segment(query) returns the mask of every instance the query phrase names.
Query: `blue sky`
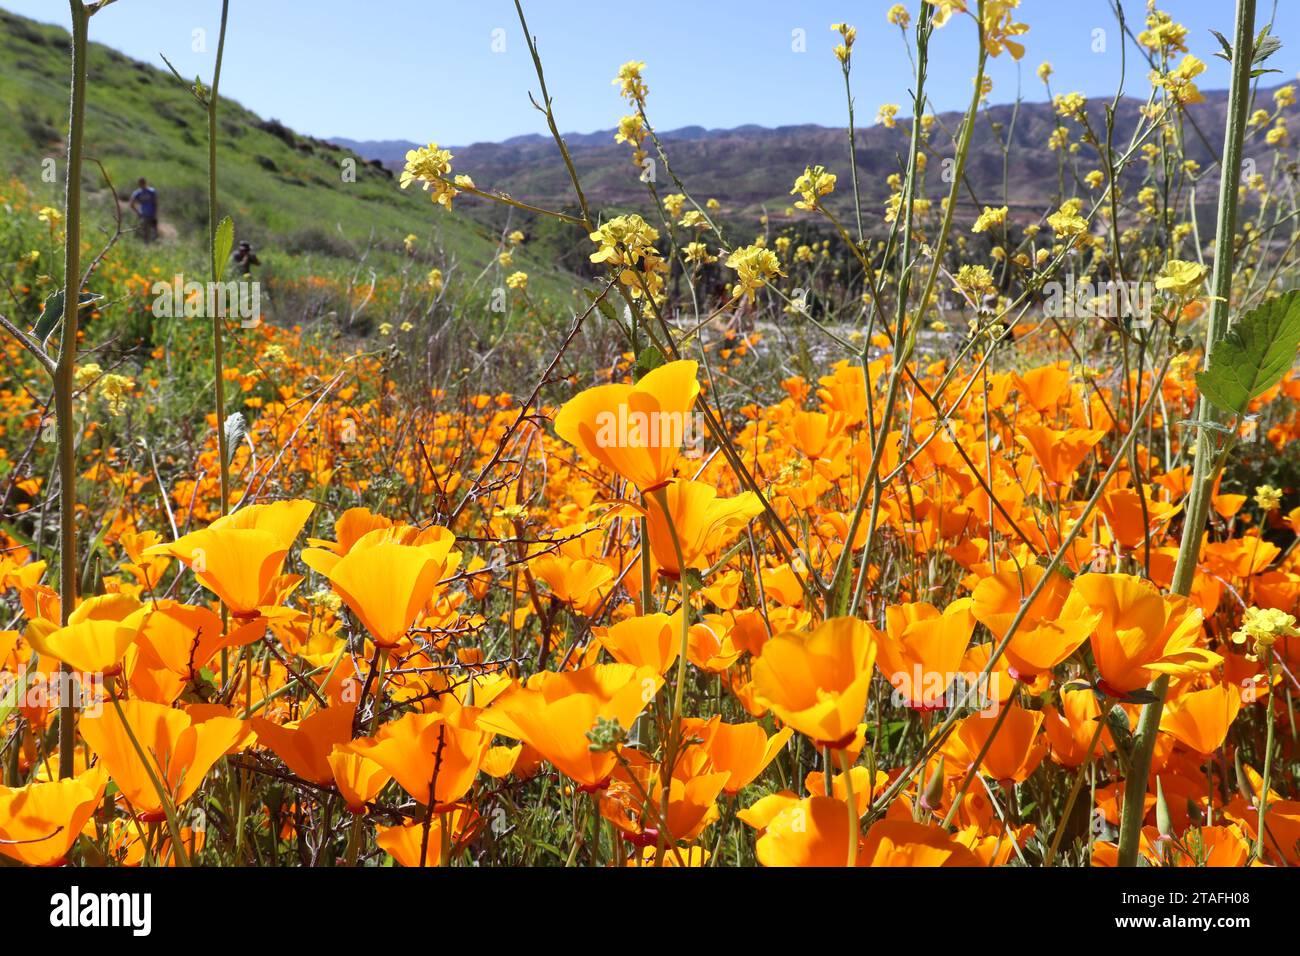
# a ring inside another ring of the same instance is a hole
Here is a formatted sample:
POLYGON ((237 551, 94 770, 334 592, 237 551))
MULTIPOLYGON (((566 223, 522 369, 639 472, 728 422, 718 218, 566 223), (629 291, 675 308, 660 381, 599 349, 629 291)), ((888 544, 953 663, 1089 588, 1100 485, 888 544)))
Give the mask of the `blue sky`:
MULTIPOLYGON (((859 28, 853 89, 860 123, 871 123, 879 104, 906 100, 911 70, 898 30, 884 22, 889 0, 629 0, 614 3, 583 0, 524 0, 562 130, 585 132, 613 127, 624 110, 610 79, 629 58, 647 61, 650 117, 658 128, 843 123, 844 101, 829 23, 846 19, 859 28), (796 53, 795 30, 804 30, 806 51, 796 53)), ((232 0, 221 91, 262 115, 276 118, 306 134, 364 139, 407 139, 457 145, 546 130, 543 119, 526 96, 537 84, 512 0, 232 0)), ((1043 59, 1055 65, 1054 90, 1113 95, 1120 73, 1120 35, 1106 0, 1023 0, 1027 54, 1018 65, 1005 54, 992 67, 995 103, 1014 99, 1018 83, 1027 99, 1044 98, 1034 70, 1043 59), (1105 30, 1105 52, 1093 52, 1095 29, 1105 30)), ((119 0, 91 20, 91 38, 158 66, 164 53, 184 75, 210 77, 221 0, 119 0), (206 30, 206 53, 192 50, 195 30, 206 30)), ((957 19, 937 33, 930 84, 934 106, 940 110, 965 108, 973 72, 973 31, 957 19)), ((1209 64, 1202 88, 1226 87, 1227 64, 1209 55, 1218 48, 1208 29, 1232 35, 1233 0, 1164 0, 1160 5, 1189 27, 1189 48, 1209 64)), ((1285 45, 1270 63, 1283 73, 1264 79, 1269 85, 1294 78, 1300 66, 1300 1, 1280 0, 1275 32, 1285 45)), ((69 9, 63 0, 0 0, 0 7, 66 27, 69 9)), ((1146 69, 1130 54, 1127 90, 1142 93, 1146 69)), ((1144 0, 1123 0, 1135 32, 1142 27, 1144 0)), ((1273 14, 1274 0, 1259 0, 1261 23, 1273 14)))

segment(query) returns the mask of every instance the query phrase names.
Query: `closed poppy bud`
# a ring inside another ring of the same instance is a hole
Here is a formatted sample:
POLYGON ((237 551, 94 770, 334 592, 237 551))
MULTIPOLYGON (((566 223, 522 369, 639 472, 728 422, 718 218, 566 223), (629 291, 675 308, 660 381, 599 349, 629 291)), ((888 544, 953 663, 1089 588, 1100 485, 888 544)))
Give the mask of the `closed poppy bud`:
POLYGON ((1162 839, 1169 839, 1174 835, 1168 806, 1160 777, 1156 777, 1156 811, 1157 829, 1162 839))
POLYGON ((1234 768, 1238 793, 1249 806, 1255 806, 1255 791, 1246 774, 1241 759, 1239 750, 1234 753, 1234 768))
POLYGON ((938 764, 928 780, 920 800, 921 807, 930 812, 935 812, 942 804, 944 784, 944 757, 941 753, 938 764))

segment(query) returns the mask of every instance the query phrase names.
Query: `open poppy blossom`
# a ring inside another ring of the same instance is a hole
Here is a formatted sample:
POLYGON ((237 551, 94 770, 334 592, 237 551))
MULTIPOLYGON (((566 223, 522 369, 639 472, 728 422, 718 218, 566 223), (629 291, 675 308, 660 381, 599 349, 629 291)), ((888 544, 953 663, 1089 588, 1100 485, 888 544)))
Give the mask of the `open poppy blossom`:
POLYGON ((334 780, 334 773, 328 759, 336 745, 348 742, 352 739, 352 729, 355 706, 343 705, 321 709, 298 721, 284 723, 261 717, 253 717, 250 722, 259 742, 274 751, 295 774, 316 784, 328 784, 334 780))
POLYGON ((948 689, 959 670, 975 625, 970 599, 958 599, 942 611, 926 603, 891 605, 885 609, 885 631, 875 630, 878 651, 877 665, 905 706, 920 710, 946 707, 948 689))
POLYGON ((618 662, 653 669, 656 673, 664 674, 676 660, 679 646, 679 627, 672 616, 662 613, 632 617, 596 631, 595 636, 600 645, 618 662))
POLYGON ((273 589, 289 551, 315 506, 311 501, 291 500, 262 505, 251 505, 216 520, 203 530, 189 533, 172 542, 156 545, 145 550, 146 555, 170 555, 189 566, 198 581, 220 598, 234 616, 242 618, 256 617, 260 606, 276 604, 273 589))
POLYGON ((380 764, 361 754, 336 744, 326 759, 335 783, 349 811, 354 814, 364 813, 368 803, 372 801, 392 778, 391 773, 380 764))
POLYGON ((373 738, 361 738, 339 748, 365 758, 381 767, 419 803, 442 808, 461 799, 472 785, 490 741, 490 734, 480 731, 477 722, 480 712, 476 707, 464 707, 448 695, 440 699, 439 710, 428 713, 410 713, 395 721, 385 724, 373 738))
POLYGON ((1129 575, 1088 573, 1076 579, 1074 586, 1091 609, 1101 615, 1091 639, 1093 652, 1100 675, 1099 688, 1111 696, 1122 698, 1147 684, 1158 674, 1189 676, 1210 670, 1223 660, 1219 655, 1200 647, 1202 614, 1183 599, 1163 597, 1150 582, 1129 575))
POLYGON ((50 866, 65 863, 68 852, 102 799, 109 778, 104 768, 98 766, 63 780, 30 784, 17 788, 0 787, 0 853, 29 866, 50 866))
POLYGON ((679 577, 682 569, 679 565, 678 548, 686 567, 695 567, 702 555, 719 550, 763 510, 754 492, 747 492, 732 498, 720 498, 715 487, 702 482, 680 479, 669 482, 663 489, 663 497, 667 503, 666 514, 659 498, 653 496, 645 511, 652 554, 659 571, 673 578, 679 577))
POLYGON ((793 734, 793 728, 785 727, 769 737, 760 724, 752 722, 739 724, 724 723, 719 716, 705 721, 693 718, 683 722, 683 729, 687 737, 700 737, 703 742, 699 745, 707 752, 711 767, 728 775, 722 789, 729 794, 735 794, 754 780, 777 756, 793 734))
POLYGON ((236 719, 221 707, 193 707, 189 712, 146 701, 126 700, 115 706, 106 706, 101 715, 83 717, 79 727, 88 745, 106 767, 134 813, 143 820, 164 820, 164 806, 151 777, 156 775, 173 807, 184 803, 197 791, 210 767, 224 755, 247 747, 257 739, 247 721, 236 719), (146 767, 130 738, 134 736, 150 765, 146 767))
POLYGON ((117 672, 121 659, 137 636, 148 610, 136 600, 125 595, 111 594, 85 600, 73 611, 64 627, 43 619, 33 619, 24 635, 27 642, 40 653, 82 672, 112 674, 117 672))
POLYGON ((396 646, 415 622, 448 568, 453 540, 442 534, 408 536, 410 544, 400 540, 401 534, 386 527, 366 533, 343 556, 327 549, 307 549, 302 552, 303 562, 326 576, 335 590, 362 622, 378 647, 387 648, 396 646))
POLYGON ((618 761, 614 752, 593 750, 588 735, 598 719, 617 720, 624 729, 631 728, 638 715, 653 700, 664 680, 655 669, 627 664, 599 664, 584 669, 562 673, 543 672, 503 693, 479 714, 478 723, 485 730, 528 743, 557 768, 580 785, 594 790, 604 787, 618 761))
POLYGON ((688 418, 700 392, 695 361, 684 360, 666 363, 646 374, 634 385, 614 384, 600 385, 580 393, 568 401, 555 416, 555 434, 647 493, 671 478, 689 425, 688 418))
POLYGON ((865 711, 878 644, 868 624, 853 618, 841 617, 827 621, 808 632, 789 632, 775 636, 767 642, 752 666, 756 697, 788 725, 816 742, 818 746, 842 748, 851 743, 865 711))

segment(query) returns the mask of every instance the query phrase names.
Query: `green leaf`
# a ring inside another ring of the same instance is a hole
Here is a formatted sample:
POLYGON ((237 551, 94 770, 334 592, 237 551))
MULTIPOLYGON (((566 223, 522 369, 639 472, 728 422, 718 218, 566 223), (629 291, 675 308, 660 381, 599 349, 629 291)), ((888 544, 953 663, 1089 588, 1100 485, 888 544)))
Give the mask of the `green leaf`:
POLYGON ((234 244, 234 228, 232 219, 227 216, 221 220, 216 229, 213 248, 213 266, 216 281, 221 281, 234 244))
POLYGON ((1216 30, 1209 30, 1217 39, 1221 45, 1223 52, 1213 54, 1216 56, 1231 63, 1232 55, 1232 48, 1231 44, 1223 34, 1216 30))
MULTIPOLYGON (((32 331, 34 336, 44 345, 61 322, 64 314, 64 292, 60 290, 52 293, 46 298, 44 309, 35 324, 32 331)), ((82 292, 79 299, 79 309, 84 309, 103 298, 99 293, 82 292)))
POLYGON ((1254 46, 1254 54, 1252 64, 1261 63, 1275 53, 1283 46, 1280 39, 1270 34, 1270 29, 1267 25, 1256 38, 1254 46))
POLYGON ((1250 403, 1278 382, 1295 361, 1300 347, 1300 290, 1295 290, 1270 300, 1233 322, 1222 339, 1212 350, 1208 369, 1195 376, 1201 393, 1214 405, 1226 411, 1244 415, 1250 403))
POLYGON ((654 344, 644 347, 637 357, 635 366, 638 379, 664 364, 665 359, 661 351, 654 344))
POLYGON ((606 318, 615 323, 619 321, 617 313, 613 305, 609 300, 607 296, 602 296, 598 293, 592 290, 584 288, 583 292, 589 301, 596 303, 598 311, 606 318))

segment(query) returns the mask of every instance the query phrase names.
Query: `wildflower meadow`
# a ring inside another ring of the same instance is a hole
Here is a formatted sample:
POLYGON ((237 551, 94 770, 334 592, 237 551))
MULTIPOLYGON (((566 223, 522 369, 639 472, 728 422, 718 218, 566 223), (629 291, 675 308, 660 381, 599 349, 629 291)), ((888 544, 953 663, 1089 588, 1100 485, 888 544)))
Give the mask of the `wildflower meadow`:
MULTIPOLYGON (((952 868, 978 869, 1277 868, 1300 866, 1300 258, 1295 65, 1274 3, 1226 0, 1200 5, 1218 32, 1188 29, 1174 0, 1082 2, 1125 64, 1111 94, 1061 87, 1035 0, 931 0, 843 5, 846 22, 822 23, 793 8, 773 29, 841 90, 825 156, 797 144, 774 152, 752 197, 727 176, 696 188, 698 166, 730 161, 656 127, 656 88, 670 77, 651 57, 609 63, 601 89, 561 88, 529 2, 494 3, 539 135, 480 168, 412 109, 420 139, 389 164, 272 125, 223 97, 246 3, 202 0, 212 72, 193 80, 162 60, 147 68, 91 41, 142 0, 71 0, 52 12, 62 30, 5 13, 4 32, 51 54, 59 112, 36 150, 6 139, 0 214, 0 872, 158 869, 269 868, 353 871, 360 901, 377 869, 952 868), (103 119, 139 73, 172 157, 135 183, 144 133, 103 119), (889 44, 907 67, 899 103, 874 102, 875 44, 889 44), (569 135, 564 105, 591 99, 609 114, 598 144, 569 135), (935 70, 957 63, 959 110, 937 110, 935 70), (514 178, 499 178, 515 149, 533 150, 514 178)), ((24 129, 42 122, 33 87, 14 101, 24 129)), ((34 76, 38 53, 3 68, 34 76)))

